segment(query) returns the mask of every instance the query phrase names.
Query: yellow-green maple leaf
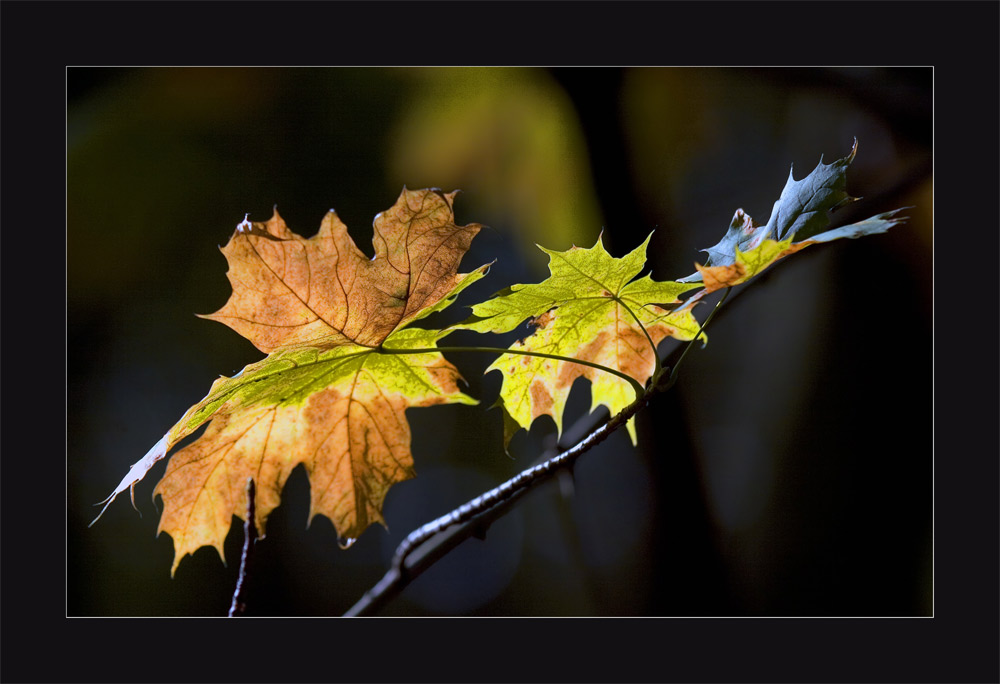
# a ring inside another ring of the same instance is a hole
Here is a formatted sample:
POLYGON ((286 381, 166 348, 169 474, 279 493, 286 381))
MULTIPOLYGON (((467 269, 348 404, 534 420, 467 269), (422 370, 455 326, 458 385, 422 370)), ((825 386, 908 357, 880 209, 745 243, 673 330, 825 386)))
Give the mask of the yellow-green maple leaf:
POLYGON ((126 475, 106 503, 133 486, 177 443, 210 420, 204 435, 172 456, 153 494, 162 496, 163 508, 158 529, 172 536, 175 552, 172 574, 183 557, 203 546, 215 546, 221 557, 233 515, 246 517, 246 478, 256 482, 255 521, 261 534, 292 469, 304 463, 311 486, 310 521, 317 513, 330 517, 341 539, 353 539, 372 523, 384 523, 380 510, 389 487, 414 475, 406 408, 445 403, 478 403, 457 388, 458 370, 433 349, 446 332, 405 327, 415 321, 450 304, 459 292, 484 275, 486 266, 464 275, 456 269, 481 225, 456 226, 451 204, 456 193, 404 190, 394 207, 375 217, 372 260, 359 251, 334 211, 327 213, 316 236, 305 240, 291 231, 277 213, 266 223, 242 222, 224 249, 234 293, 224 307, 208 318, 228 324, 270 355, 231 378, 221 378, 126 475), (408 349, 423 351, 402 355, 391 352, 408 349))
MULTIPOLYGON (((511 351, 544 353, 586 361, 619 371, 644 386, 656 369, 655 346, 668 336, 687 341, 697 336, 700 326, 689 310, 675 313, 667 306, 679 303, 678 295, 702 285, 698 283, 656 282, 648 275, 633 281, 645 264, 648 239, 625 257, 615 259, 605 250, 600 237, 592 248, 573 247, 565 252, 538 247, 549 256, 550 277, 541 283, 513 286, 499 293, 495 298, 473 306, 471 317, 456 327, 483 332, 506 333, 530 317, 536 331, 510 346, 511 351)), ((504 376, 499 398, 511 421, 526 429, 541 415, 550 415, 561 435, 563 413, 570 389, 577 376, 591 380, 592 409, 604 404, 614 415, 636 399, 636 392, 626 379, 591 366, 556 359, 518 354, 503 354, 486 371, 499 370, 504 376)), ((632 443, 637 439, 633 420, 627 424, 632 443)), ((508 440, 513 432, 508 428, 504 439, 508 440)))

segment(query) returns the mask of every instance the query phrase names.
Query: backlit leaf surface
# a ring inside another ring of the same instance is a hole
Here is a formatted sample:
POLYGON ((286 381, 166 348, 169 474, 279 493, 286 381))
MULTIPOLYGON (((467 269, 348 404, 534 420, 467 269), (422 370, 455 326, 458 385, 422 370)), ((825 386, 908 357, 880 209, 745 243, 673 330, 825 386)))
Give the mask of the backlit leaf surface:
POLYGON ((397 203, 374 221, 374 258, 369 259, 357 248, 333 210, 326 215, 317 235, 307 240, 292 232, 276 212, 267 223, 242 223, 224 248, 233 294, 222 310, 204 317, 227 324, 269 355, 231 378, 219 378, 203 400, 192 407, 144 457, 134 465, 109 499, 130 488, 178 442, 211 420, 202 437, 172 456, 163 477, 154 490, 164 501, 159 527, 174 539, 174 571, 183 556, 203 546, 214 546, 221 554, 233 515, 246 517, 246 478, 256 482, 256 523, 261 534, 292 469, 304 463, 312 487, 310 519, 319 513, 331 518, 341 539, 355 539, 370 523, 384 523, 380 509, 391 485, 414 476, 406 409, 444 403, 477 403, 458 389, 459 372, 438 352, 393 355, 390 350, 432 350, 445 332, 406 327, 411 323, 450 304, 458 293, 485 273, 485 266, 465 275, 456 271, 480 225, 456 226, 451 206, 455 193, 404 190, 397 203))
MULTIPOLYGON (((655 345, 668 336, 690 341, 698 332, 700 326, 689 310, 677 313, 670 310, 679 303, 678 294, 700 287, 700 283, 656 282, 648 275, 634 280, 644 266, 649 238, 625 257, 615 259, 607 252, 600 237, 594 247, 556 251, 540 247, 549 257, 550 278, 538 284, 514 285, 488 301, 473 306, 472 316, 458 327, 493 333, 508 332, 530 317, 535 332, 510 346, 511 350, 547 353, 592 362, 622 372, 644 385, 655 371, 655 345)), ((573 380, 583 376, 591 381, 592 409, 605 404, 613 415, 635 400, 635 391, 627 380, 602 370, 572 362, 532 356, 506 354, 499 357, 486 371, 498 370, 504 375, 500 396, 505 412, 505 440, 512 436, 511 421, 526 429, 541 415, 550 415, 561 434, 563 413, 573 380)), ((634 444, 636 435, 632 420, 627 425, 634 444)))

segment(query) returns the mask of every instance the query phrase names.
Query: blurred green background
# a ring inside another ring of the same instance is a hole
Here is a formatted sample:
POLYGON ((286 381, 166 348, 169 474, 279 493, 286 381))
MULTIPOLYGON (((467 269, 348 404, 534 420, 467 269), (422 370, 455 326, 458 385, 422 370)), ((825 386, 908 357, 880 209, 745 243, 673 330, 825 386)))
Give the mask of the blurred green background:
MULTIPOLYGON (((654 230, 647 264, 657 280, 688 276, 702 249, 718 242, 737 207, 764 222, 794 163, 795 177, 846 154, 857 136, 859 153, 847 176, 854 220, 909 204, 910 221, 887 234, 810 248, 740 295, 710 331, 710 345, 691 354, 676 388, 638 416, 639 449, 618 433, 580 460, 573 480, 537 489, 479 540, 469 540, 409 587, 384 615, 930 615, 932 610, 932 74, 930 69, 468 68, 71 68, 67 70, 68 238, 68 615, 225 615, 235 582, 243 530, 235 526, 226 544, 227 567, 210 548, 184 560, 171 580, 172 541, 155 535, 158 511, 149 498, 165 460, 135 490, 141 517, 122 498, 90 529, 99 501, 219 375, 231 375, 262 355, 227 327, 193 316, 218 310, 229 297, 225 258, 218 252, 244 214, 265 221, 276 204, 292 230, 310 236, 334 206, 362 250, 371 253, 371 221, 407 187, 460 188, 456 221, 486 224, 463 263, 463 271, 496 259, 490 274, 461 297, 449 316, 513 282, 536 282, 546 276, 546 259, 534 243, 555 249, 592 245, 602 229, 609 252, 622 257, 654 230)), ((409 411, 417 478, 393 487, 385 505, 389 531, 370 527, 350 550, 339 550, 333 526, 321 516, 307 529, 308 484, 302 467, 294 472, 257 551, 248 615, 339 615, 382 576, 394 547, 407 532, 526 468, 553 437, 548 418, 513 439, 510 459, 501 448, 501 418, 490 406, 500 386, 487 355, 452 354, 481 407, 441 406, 409 411)), ((567 426, 589 406, 589 390, 582 379, 572 393, 567 426)), ((524 332, 503 336, 452 335, 451 344, 506 344, 524 332)))

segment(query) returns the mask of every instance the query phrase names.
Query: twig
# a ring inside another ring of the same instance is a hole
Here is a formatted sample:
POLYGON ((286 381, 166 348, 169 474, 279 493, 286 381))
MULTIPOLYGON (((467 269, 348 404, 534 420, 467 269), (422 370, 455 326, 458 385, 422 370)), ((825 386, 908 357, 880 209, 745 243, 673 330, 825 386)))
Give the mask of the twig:
POLYGON ((247 499, 247 514, 244 526, 245 537, 239 574, 228 617, 236 617, 244 615, 246 608, 246 599, 247 587, 250 575, 250 566, 254 545, 258 537, 258 533, 255 523, 255 485, 252 478, 248 478, 246 489, 247 499))

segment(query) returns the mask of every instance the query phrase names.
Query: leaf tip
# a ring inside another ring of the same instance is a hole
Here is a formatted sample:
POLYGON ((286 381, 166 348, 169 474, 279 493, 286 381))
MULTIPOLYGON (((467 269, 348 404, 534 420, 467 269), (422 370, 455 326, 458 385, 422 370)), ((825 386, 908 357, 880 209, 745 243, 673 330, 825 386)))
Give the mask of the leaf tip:
POLYGON ((497 408, 501 410, 503 429, 502 445, 505 454, 512 459, 514 458, 509 451, 509 445, 512 439, 522 426, 511 416, 502 399, 498 397, 494 404, 489 407, 489 409, 497 408))
POLYGON ((117 493, 114 493, 102 501, 92 505, 97 506, 104 504, 103 508, 101 510, 95 518, 88 526, 88 528, 93 526, 103 515, 103 514, 114 499, 117 493))
POLYGON ((252 223, 248 220, 249 212, 247 212, 241 222, 237 224, 236 229, 237 233, 243 232, 247 232, 252 230, 252 223))
POLYGON ((114 501, 118 494, 122 493, 128 487, 133 507, 138 511, 134 499, 134 487, 137 482, 142 479, 155 463, 164 457, 169 447, 169 433, 167 433, 137 462, 131 466, 128 472, 108 498, 96 505, 103 503, 104 507, 95 519, 90 523, 89 527, 98 521, 110 504, 114 501))

